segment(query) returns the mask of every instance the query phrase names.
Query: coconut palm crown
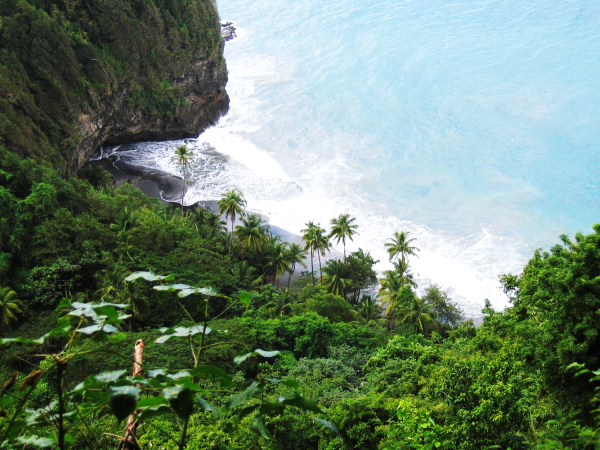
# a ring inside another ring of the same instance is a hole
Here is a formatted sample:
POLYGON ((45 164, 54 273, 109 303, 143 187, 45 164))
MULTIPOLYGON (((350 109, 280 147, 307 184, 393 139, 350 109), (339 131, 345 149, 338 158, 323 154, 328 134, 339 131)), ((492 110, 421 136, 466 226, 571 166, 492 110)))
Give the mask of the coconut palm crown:
POLYGON ((395 257, 400 256, 401 261, 406 261, 408 256, 417 256, 416 253, 420 250, 412 244, 417 240, 414 238, 408 239, 410 232, 407 231, 395 232, 393 239, 391 237, 390 242, 386 243, 387 251, 389 255, 389 260, 392 261, 395 257))
POLYGON ((242 208, 246 206, 246 202, 242 193, 238 189, 233 189, 224 194, 218 203, 220 213, 231 220, 231 236, 230 241, 229 252, 230 254, 233 242, 233 233, 235 220, 236 216, 242 217, 246 214, 242 208))
POLYGON ((358 225, 353 223, 356 219, 348 214, 340 214, 338 217, 331 220, 331 224, 332 228, 329 237, 333 238, 338 240, 335 242, 339 244, 340 240, 342 241, 344 250, 344 259, 346 256, 346 252, 345 248, 346 244, 346 238, 353 242, 353 236, 357 234, 358 225))
POLYGON ((8 326, 11 322, 16 321, 18 314, 22 313, 21 307, 23 303, 17 297, 17 295, 15 291, 8 287, 0 287, 0 327, 8 326))
POLYGON ((194 153, 190 150, 184 145, 181 145, 176 148, 172 157, 172 161, 176 163, 182 172, 183 178, 183 184, 181 200, 181 213, 183 216, 184 198, 186 193, 187 183, 187 176, 189 164, 193 161, 194 157, 194 153))

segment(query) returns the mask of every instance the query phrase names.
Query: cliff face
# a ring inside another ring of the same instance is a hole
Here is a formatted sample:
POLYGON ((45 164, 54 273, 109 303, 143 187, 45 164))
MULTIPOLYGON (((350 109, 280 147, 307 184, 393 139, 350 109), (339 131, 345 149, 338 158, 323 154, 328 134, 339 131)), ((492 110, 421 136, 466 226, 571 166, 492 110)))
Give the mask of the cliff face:
POLYGON ((162 140, 196 136, 228 111, 229 100, 225 89, 227 75, 217 10, 212 0, 107 0, 92 2, 76 0, 1 0, 0 5, 0 145, 24 157, 49 161, 67 171, 78 170, 99 146, 141 140, 162 140))
POLYGON ((126 87, 91 111, 79 113, 75 127, 81 138, 75 150, 75 165, 78 169, 85 163, 93 152, 102 145, 114 145, 143 140, 163 140, 196 137, 204 130, 217 122, 219 118, 227 112, 229 107, 229 98, 225 90, 227 75, 224 65, 207 59, 198 62, 179 78, 172 80, 173 84, 180 90, 182 98, 187 101, 187 105, 178 107, 170 115, 153 116, 127 104, 128 91, 126 87))

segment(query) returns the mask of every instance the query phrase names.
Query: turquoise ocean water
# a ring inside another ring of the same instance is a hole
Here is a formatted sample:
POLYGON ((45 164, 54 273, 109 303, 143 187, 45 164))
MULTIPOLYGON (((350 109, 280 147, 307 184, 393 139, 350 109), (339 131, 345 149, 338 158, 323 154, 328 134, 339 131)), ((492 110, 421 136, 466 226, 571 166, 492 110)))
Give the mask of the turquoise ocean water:
MULTIPOLYGON (((272 0, 219 0, 220 19, 234 22, 239 38, 226 44, 231 112, 197 140, 187 140, 200 156, 194 168, 195 184, 187 201, 216 198, 232 185, 244 190, 251 208, 269 216, 273 224, 297 233, 309 219, 327 225, 330 218, 345 211, 357 216, 361 234, 348 247, 369 249, 381 262, 380 271, 389 267, 382 244, 396 230, 407 229, 417 238, 421 256, 412 263, 422 289, 432 282, 442 285, 472 315, 478 315, 486 297, 497 307, 507 304, 496 278, 501 272, 519 272, 536 247, 549 247, 557 242, 559 233, 590 232, 592 224, 600 221, 600 1, 512 0, 450 0, 446 1, 302 0, 287 2, 272 0)), ((176 142, 139 144, 127 153, 141 162, 177 172, 168 159, 176 142)))

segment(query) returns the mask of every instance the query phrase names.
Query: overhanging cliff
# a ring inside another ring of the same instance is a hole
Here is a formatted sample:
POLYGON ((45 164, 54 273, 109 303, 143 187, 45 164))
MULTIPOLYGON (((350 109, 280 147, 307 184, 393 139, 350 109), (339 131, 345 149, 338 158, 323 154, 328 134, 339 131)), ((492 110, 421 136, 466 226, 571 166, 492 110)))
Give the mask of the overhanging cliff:
POLYGON ((228 111, 229 99, 225 90, 227 75, 217 10, 212 0, 0 0, 0 145, 25 157, 50 161, 66 170, 77 170, 100 145, 121 143, 139 140, 159 140, 196 136, 228 111))

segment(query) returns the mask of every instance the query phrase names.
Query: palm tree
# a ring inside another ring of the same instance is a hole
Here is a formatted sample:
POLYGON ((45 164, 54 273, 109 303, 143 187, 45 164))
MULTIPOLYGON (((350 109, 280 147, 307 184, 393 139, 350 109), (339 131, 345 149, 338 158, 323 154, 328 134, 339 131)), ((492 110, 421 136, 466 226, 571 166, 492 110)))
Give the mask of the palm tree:
POLYGON ((341 296, 345 298, 347 291, 351 284, 350 273, 346 264, 337 260, 330 260, 324 268, 325 275, 322 279, 322 283, 329 293, 341 296))
POLYGON ((344 253, 344 260, 346 257, 345 247, 346 243, 346 237, 352 241, 355 234, 359 234, 357 232, 358 225, 352 223, 356 221, 356 219, 348 214, 341 214, 336 218, 332 219, 331 222, 332 228, 329 237, 337 239, 336 243, 338 243, 339 245, 340 239, 343 243, 344 253))
POLYGON ((246 290, 256 290, 258 286, 262 284, 263 280, 262 276, 257 276, 255 268, 249 265, 247 261, 243 261, 235 264, 233 270, 233 275, 238 278, 238 286, 246 290))
POLYGON ((125 283, 124 279, 128 272, 124 267, 117 266, 110 270, 106 270, 101 274, 97 276, 97 282, 99 289, 94 293, 99 300, 104 301, 116 301, 121 295, 123 287, 125 283))
POLYGON ((113 175, 101 166, 91 166, 85 171, 84 176, 94 188, 99 189, 103 187, 110 186, 114 184, 114 179, 113 175))
POLYGON ((307 255, 305 251, 297 243, 293 243, 289 245, 288 250, 286 254, 286 258, 289 264, 290 264, 290 268, 287 286, 289 288, 291 277, 295 270, 297 262, 299 263, 305 268, 308 266, 304 263, 304 259, 307 255))
POLYGON ((286 288, 285 290, 281 290, 275 297, 276 298, 267 305, 275 307, 275 316, 280 317, 291 312, 293 303, 294 303, 294 298, 291 292, 286 288))
POLYGON ((22 304, 21 300, 17 299, 17 295, 15 291, 8 287, 0 287, 0 327, 9 326, 10 322, 17 320, 17 315, 23 312, 20 308, 22 304))
POLYGON ((277 244, 272 250, 272 254, 267 257, 268 264, 264 268, 273 271, 274 275, 274 281, 277 283, 280 275, 282 275, 290 270, 290 264, 287 258, 287 243, 281 243, 277 244))
POLYGON ((408 262, 402 259, 401 261, 394 262, 394 266, 395 270, 393 271, 400 280, 403 285, 407 285, 415 289, 419 286, 414 279, 414 275, 411 272, 408 262))
POLYGON ((330 252, 331 244, 329 240, 329 236, 326 234, 326 230, 318 226, 315 229, 315 239, 314 241, 315 251, 317 251, 319 263, 320 279, 322 279, 322 275, 321 256, 325 257, 327 252, 330 252))
MULTIPOLYGON (((149 310, 150 304, 149 300, 146 295, 146 291, 143 286, 134 282, 124 282, 118 294, 117 300, 127 305, 127 310, 130 311, 132 316, 137 319, 142 319, 142 315, 149 310)), ((131 331, 131 319, 129 322, 129 328, 131 331)))
POLYGON ((231 249, 233 242, 233 231, 236 215, 242 217, 246 214, 242 208, 246 206, 246 202, 241 192, 236 189, 234 189, 224 194, 218 203, 220 214, 224 214, 226 218, 229 217, 231 221, 231 235, 229 253, 231 253, 231 249))
POLYGON ((401 279, 392 271, 384 271, 385 278, 382 279, 380 288, 377 293, 377 295, 380 299, 383 306, 387 303, 386 314, 390 319, 390 329, 394 329, 394 320, 398 299, 404 287, 401 279))
POLYGON ((246 219, 242 219, 243 225, 238 225, 235 229, 237 237, 237 241, 241 244, 243 254, 248 248, 258 253, 269 240, 267 236, 269 229, 262 218, 255 214, 250 214, 246 219))
POLYGON ((316 233, 317 226, 311 221, 305 224, 307 228, 301 231, 303 234, 301 240, 305 242, 304 251, 310 250, 311 264, 311 278, 313 286, 314 284, 314 255, 316 239, 317 238, 316 233))
POLYGON ((417 240, 415 238, 407 239, 410 232, 406 231, 396 232, 393 238, 390 239, 391 242, 386 243, 387 251, 389 254, 389 258, 391 262, 394 257, 400 256, 402 261, 406 261, 407 257, 411 255, 413 256, 417 256, 415 252, 420 250, 410 244, 417 240))
POLYGON ((415 334, 421 333, 427 336, 428 332, 435 326, 435 314, 433 311, 424 301, 413 294, 411 302, 407 305, 399 310, 398 314, 402 323, 409 324, 415 334))
POLYGON ((381 319, 381 308, 376 300, 369 295, 365 295, 362 299, 359 309, 359 313, 366 324, 373 320, 376 321, 381 319))
POLYGON ((181 215, 185 214, 184 213, 184 199, 186 191, 187 175, 187 171, 189 164, 193 161, 194 157, 194 153, 190 150, 189 151, 185 145, 181 145, 176 147, 172 160, 176 162, 179 168, 181 169, 183 177, 183 185, 181 201, 181 215))

